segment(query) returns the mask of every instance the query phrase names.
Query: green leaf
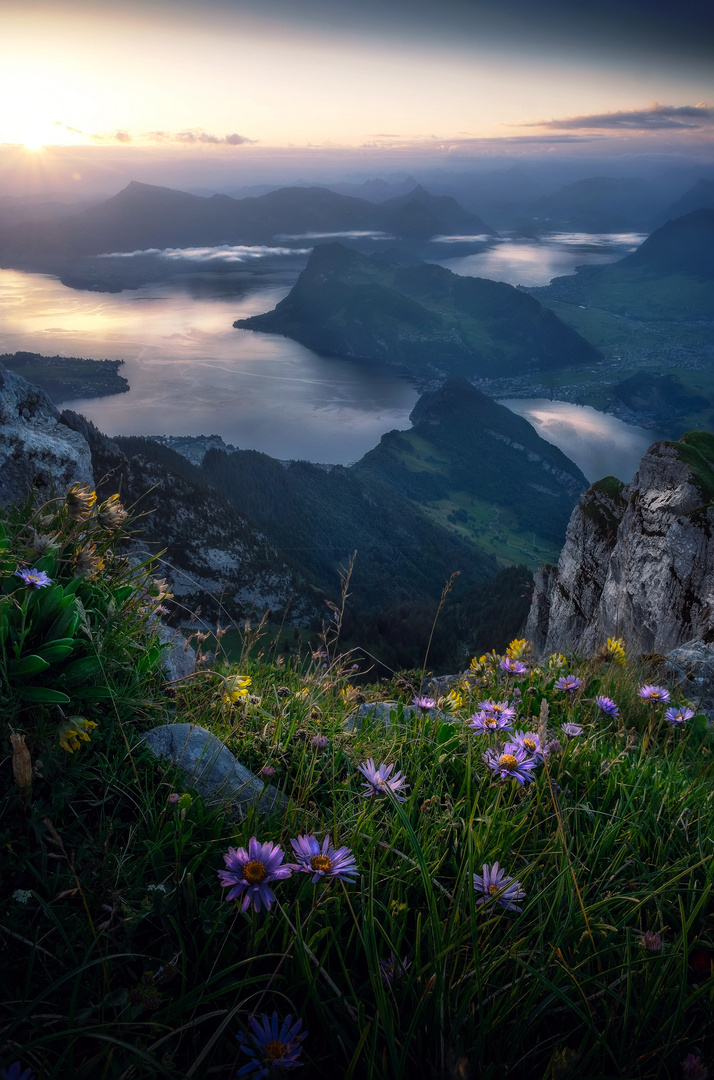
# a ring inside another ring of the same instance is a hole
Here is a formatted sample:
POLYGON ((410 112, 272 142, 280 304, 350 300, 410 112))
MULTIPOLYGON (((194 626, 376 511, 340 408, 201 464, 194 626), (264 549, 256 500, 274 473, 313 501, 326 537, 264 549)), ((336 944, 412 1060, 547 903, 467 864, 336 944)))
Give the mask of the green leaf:
POLYGON ((139 672, 145 672, 156 666, 161 658, 162 651, 159 647, 154 646, 142 655, 137 662, 136 667, 139 672))
POLYGON ((693 717, 689 723, 689 725, 696 738, 703 739, 707 732, 709 724, 706 714, 700 713, 693 717))
POLYGON ((132 586, 123 586, 112 591, 112 596, 115 602, 118 606, 122 605, 126 600, 136 592, 136 589, 132 586))
POLYGON ((71 686, 84 681, 102 672, 102 665, 97 657, 86 657, 77 660, 67 666, 62 673, 61 680, 63 685, 71 686))
POLYGON ((44 571, 47 575, 51 577, 55 570, 56 566, 56 557, 51 554, 46 554, 38 560, 34 568, 40 571, 44 571))
POLYGON ((50 688, 40 687, 25 687, 18 690, 18 695, 22 700, 36 703, 61 705, 70 703, 71 699, 67 694, 50 688))
POLYGON ((21 658, 10 663, 8 670, 10 675, 23 677, 37 674, 48 669, 50 664, 40 656, 32 654, 21 658))
POLYGON ((64 597, 60 605, 62 610, 44 636, 46 642, 53 642, 68 637, 73 637, 79 620, 79 614, 76 607, 76 598, 72 595, 64 597))
MULTIPOLYGON (((38 655, 50 663, 55 663, 68 658, 74 650, 74 639, 69 639, 72 644, 62 644, 58 643, 45 646, 38 651, 38 655)), ((68 639, 60 639, 66 642, 68 639)))

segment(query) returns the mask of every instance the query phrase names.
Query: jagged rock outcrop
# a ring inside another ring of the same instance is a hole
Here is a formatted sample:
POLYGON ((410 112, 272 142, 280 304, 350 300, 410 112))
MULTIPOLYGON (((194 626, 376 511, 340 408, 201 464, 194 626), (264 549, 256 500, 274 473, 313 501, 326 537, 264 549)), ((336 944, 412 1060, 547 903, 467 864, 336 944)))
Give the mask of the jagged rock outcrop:
POLYGON ((59 413, 46 393, 0 364, 0 502, 9 503, 23 501, 32 488, 62 491, 75 481, 94 486, 90 449, 85 439, 62 422, 59 413))
POLYGON ((590 656, 610 637, 623 638, 630 653, 669 652, 689 641, 714 641, 714 434, 690 431, 678 442, 659 441, 648 449, 632 482, 626 487, 612 477, 599 481, 586 492, 572 514, 557 569, 543 566, 536 574, 534 594, 526 631, 539 653, 566 649, 590 656))

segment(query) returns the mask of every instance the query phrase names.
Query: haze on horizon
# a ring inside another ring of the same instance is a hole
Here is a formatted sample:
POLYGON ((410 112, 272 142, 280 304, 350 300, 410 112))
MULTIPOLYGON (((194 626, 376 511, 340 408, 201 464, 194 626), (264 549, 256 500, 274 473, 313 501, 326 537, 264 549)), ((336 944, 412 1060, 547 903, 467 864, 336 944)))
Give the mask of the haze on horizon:
POLYGON ((684 0, 675 9, 664 0, 602 0, 598 3, 552 0, 366 0, 356 5, 347 0, 202 0, 3 0, 0 82, 4 101, 13 103, 0 118, 0 194, 58 190, 117 190, 130 178, 170 184, 171 176, 232 176, 233 186, 275 176, 311 176, 340 171, 411 169, 420 164, 466 166, 503 160, 540 161, 555 157, 612 160, 712 161, 714 25, 706 0, 684 0))

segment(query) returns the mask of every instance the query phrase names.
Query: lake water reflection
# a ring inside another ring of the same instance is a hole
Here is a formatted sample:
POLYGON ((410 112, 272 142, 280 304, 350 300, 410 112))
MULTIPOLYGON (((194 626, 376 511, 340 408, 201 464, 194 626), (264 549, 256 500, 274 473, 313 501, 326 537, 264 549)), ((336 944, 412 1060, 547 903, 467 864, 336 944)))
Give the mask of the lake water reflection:
POLYGON ((646 234, 625 233, 621 234, 551 233, 535 239, 504 235, 502 239, 493 246, 476 254, 439 260, 439 264, 459 275, 481 277, 532 287, 546 285, 555 277, 572 274, 578 265, 600 265, 616 261, 637 248, 646 239, 646 234))
POLYGON ((192 295, 166 284, 111 295, 69 290, 52 277, 0 270, 0 353, 26 350, 49 354, 126 360, 121 372, 132 387, 128 393, 100 399, 80 399, 63 405, 82 413, 107 434, 217 434, 238 447, 257 449, 279 458, 299 458, 345 464, 362 457, 389 429, 409 427, 408 417, 418 395, 406 380, 369 364, 321 356, 286 338, 233 329, 233 320, 269 310, 290 290, 286 287, 256 289, 244 295, 192 295))
POLYGON ((543 439, 556 445, 579 467, 590 482, 612 474, 627 483, 632 479, 646 450, 658 437, 656 433, 646 429, 627 424, 615 417, 592 408, 561 401, 524 399, 503 399, 499 402, 528 420, 543 439))

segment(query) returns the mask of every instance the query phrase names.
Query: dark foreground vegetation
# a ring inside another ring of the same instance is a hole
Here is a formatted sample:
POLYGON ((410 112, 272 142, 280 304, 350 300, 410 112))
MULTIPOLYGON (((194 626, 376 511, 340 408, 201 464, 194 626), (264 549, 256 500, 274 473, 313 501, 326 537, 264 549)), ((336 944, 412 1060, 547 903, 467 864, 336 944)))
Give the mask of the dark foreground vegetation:
POLYGON ((98 504, 77 488, 65 498, 8 515, 0 542, 0 700, 4 754, 0 767, 0 937, 3 947, 0 1067, 12 1076, 118 1078, 268 1076, 300 1064, 317 1077, 657 1078, 705 1075, 714 1037, 712 1005, 714 812, 710 737, 705 723, 651 663, 628 663, 616 641, 589 663, 556 655, 536 663, 525 641, 513 641, 506 654, 484 653, 434 701, 423 699, 424 671, 354 690, 353 657, 340 653, 336 626, 317 651, 284 660, 244 627, 244 653, 238 665, 200 664, 194 676, 167 686, 156 631, 164 593, 147 566, 130 566, 117 546, 126 523, 117 499, 98 504), (283 812, 240 820, 226 803, 209 804, 142 746, 140 732, 171 721, 191 721, 217 732, 241 762, 277 786, 290 801, 283 812), (343 721, 363 699, 393 701, 391 724, 367 720, 352 730, 343 721))

